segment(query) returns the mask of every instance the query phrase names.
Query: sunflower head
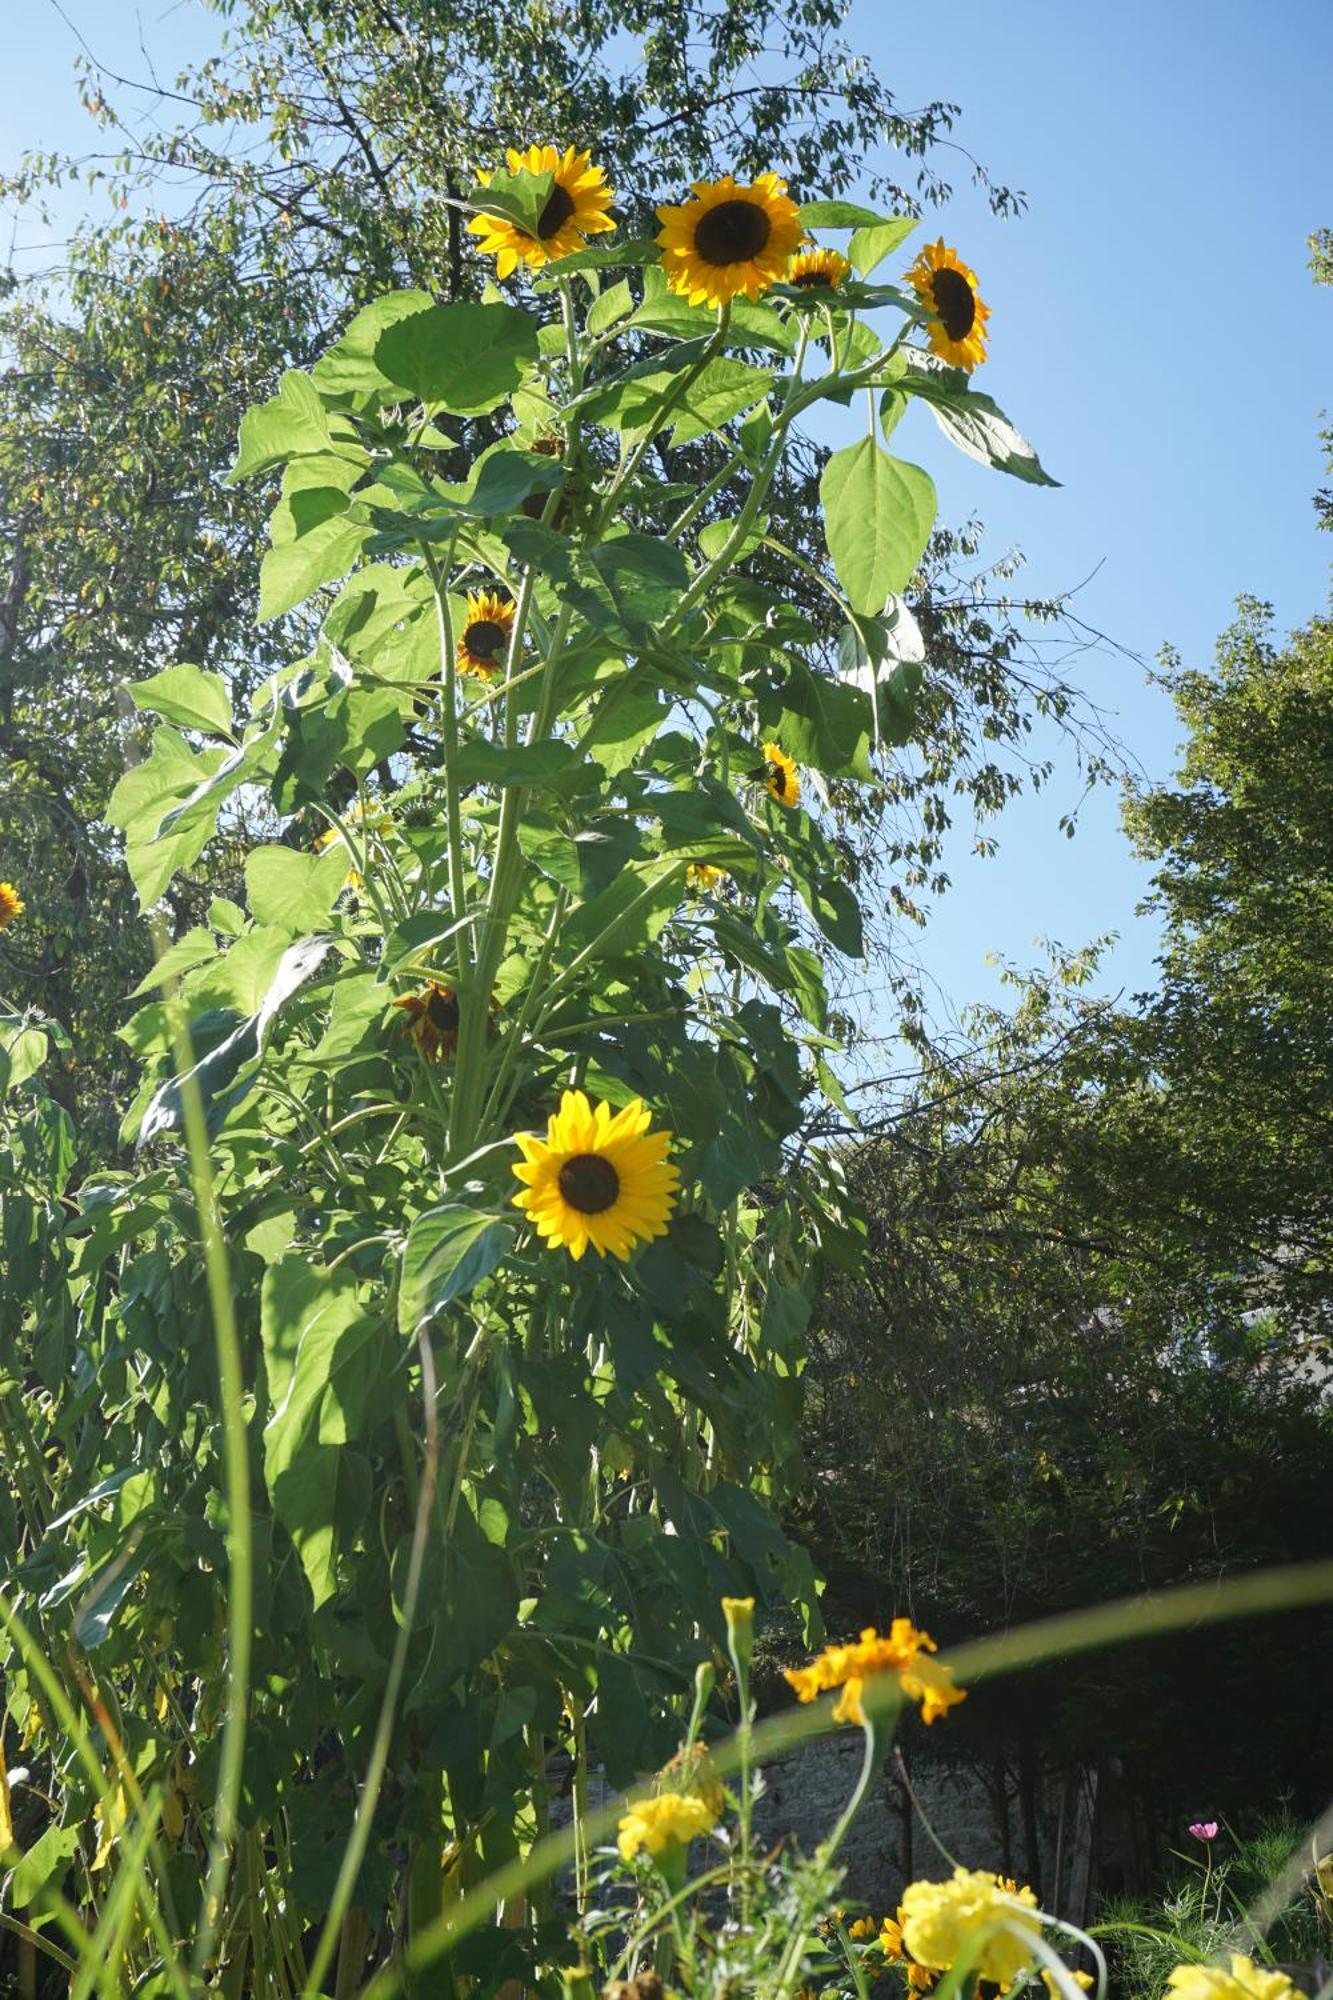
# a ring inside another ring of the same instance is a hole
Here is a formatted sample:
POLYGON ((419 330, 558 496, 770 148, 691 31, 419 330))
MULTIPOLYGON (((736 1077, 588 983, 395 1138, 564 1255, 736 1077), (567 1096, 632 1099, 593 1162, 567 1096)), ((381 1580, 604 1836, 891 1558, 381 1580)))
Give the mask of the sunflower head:
POLYGON ((582 1090, 563 1093, 560 1110, 549 1118, 546 1138, 533 1134, 515 1135, 523 1160, 512 1168, 525 1187, 513 1198, 551 1249, 565 1247, 577 1262, 590 1246, 603 1258, 607 1252, 626 1262, 638 1243, 664 1235, 678 1196, 679 1170, 666 1158, 672 1135, 669 1131, 650 1132, 651 1112, 638 1098, 614 1114, 606 1102, 593 1108, 582 1090))
POLYGON ((931 315, 926 329, 931 349, 951 365, 970 373, 987 355, 986 325, 991 311, 980 298, 974 273, 942 239, 922 250, 906 276, 931 315))
MULTIPOLYGON (((495 256, 498 277, 507 278, 520 264, 536 269, 584 249, 588 236, 614 229, 615 224, 608 212, 615 198, 600 167, 593 165, 589 154, 569 147, 562 153, 553 145, 531 145, 524 151, 506 149, 509 172, 553 173, 554 183, 533 235, 500 217, 480 215, 469 221, 468 230, 479 238, 482 252, 495 256)), ((483 185, 490 183, 490 172, 478 176, 483 185)))
POLYGON ((713 891, 725 877, 726 871, 719 867, 703 862, 691 862, 687 868, 686 877, 689 887, 701 892, 713 891))
POLYGON ((514 625, 515 609, 513 602, 493 592, 468 594, 464 626, 456 645, 456 659, 459 670, 486 680, 493 679, 501 669, 514 625))
POLYGON ((0 931, 4 930, 22 914, 26 906, 16 887, 10 881, 0 881, 0 931))
POLYGON ((454 988, 432 981, 419 991, 396 999, 392 1004, 405 1012, 412 1037, 421 1053, 427 1060, 450 1059, 457 1050, 459 1023, 459 1002, 454 988))
POLYGON ((843 284, 852 268, 848 260, 833 248, 815 248, 798 253, 793 259, 786 276, 786 283, 805 289, 837 289, 843 284))
POLYGON ((739 296, 754 299, 785 276, 788 263, 804 235, 796 205, 786 193, 786 182, 768 172, 749 184, 738 183, 730 174, 718 181, 693 183, 693 199, 684 204, 660 206, 656 212, 662 225, 657 238, 668 285, 692 303, 720 306, 739 296))
POLYGON ((764 761, 762 776, 767 793, 777 803, 789 809, 799 806, 801 789, 799 770, 794 760, 772 741, 763 743, 762 750, 764 761))

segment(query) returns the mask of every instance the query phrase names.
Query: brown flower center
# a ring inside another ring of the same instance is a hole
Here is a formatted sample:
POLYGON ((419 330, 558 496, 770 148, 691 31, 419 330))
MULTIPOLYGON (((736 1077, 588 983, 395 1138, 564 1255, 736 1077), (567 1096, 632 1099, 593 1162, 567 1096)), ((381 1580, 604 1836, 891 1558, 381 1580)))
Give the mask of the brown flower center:
POLYGON ((796 274, 791 281, 798 287, 827 287, 835 281, 832 272, 823 268, 808 268, 796 274))
POLYGON ((538 220, 537 231, 538 237, 544 242, 556 235, 561 228, 575 213, 575 202, 567 189, 558 184, 552 188, 538 220))
POLYGON ((938 315, 948 337, 955 341, 963 340, 970 332, 976 319, 976 300, 971 286, 959 272, 949 268, 941 268, 933 273, 931 285, 933 299, 938 315))
POLYGON ((459 1025, 459 1006, 457 997, 453 989, 445 987, 433 987, 430 991, 425 1010, 427 1018, 437 1032, 448 1034, 456 1033, 459 1025))
POLYGON ((506 628, 493 620, 483 619, 470 623, 464 632, 464 647, 474 657, 490 661, 498 654, 507 640, 506 628))
POLYGON ((695 251, 704 261, 715 266, 724 266, 753 259, 763 251, 771 236, 771 222, 763 208, 751 200, 733 199, 722 203, 711 209, 702 217, 695 229, 695 251))
POLYGON ((775 763, 769 763, 768 768, 770 786, 774 793, 779 799, 785 796, 788 780, 788 774, 783 767, 775 763))
POLYGON ((600 1214, 613 1206, 620 1194, 620 1180, 615 1168, 604 1155, 586 1153, 572 1156, 560 1167, 558 1180, 561 1195, 569 1206, 584 1214, 600 1214))

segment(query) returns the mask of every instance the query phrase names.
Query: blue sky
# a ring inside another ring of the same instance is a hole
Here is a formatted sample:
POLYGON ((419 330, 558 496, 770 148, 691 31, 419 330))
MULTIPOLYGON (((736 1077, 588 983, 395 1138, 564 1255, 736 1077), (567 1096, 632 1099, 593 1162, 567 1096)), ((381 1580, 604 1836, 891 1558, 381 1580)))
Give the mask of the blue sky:
MULTIPOLYGON (((1033 490, 953 454, 923 410, 895 433, 895 449, 932 470, 946 519, 981 514, 993 553, 1020 546, 1033 592, 1050 594, 1078 584, 1077 615, 1147 662, 1169 641, 1192 664, 1205 664, 1241 590, 1271 601, 1284 630, 1327 607, 1331 542, 1316 531, 1309 497, 1322 478, 1316 431, 1321 407, 1333 401, 1333 293, 1310 284, 1305 237, 1333 219, 1333 175, 1327 143, 1333 12, 1326 0, 1125 0, 1099 9, 1062 0, 959 0, 933 9, 854 0, 848 32, 906 108, 940 96, 963 106, 955 137, 999 179, 1026 191, 1030 207, 1017 222, 992 218, 962 153, 941 155, 956 195, 936 224, 976 269, 994 317, 984 385, 1034 442, 1062 488, 1033 490)), ((1147 878, 1125 845, 1112 792, 1085 804, 1076 840, 1065 841, 1055 823, 1083 789, 1069 757, 1047 790, 1004 814, 998 859, 973 859, 971 823, 959 823, 949 859, 954 880, 919 948, 936 988, 954 1006, 1000 993, 988 953, 1031 963, 1038 933, 1072 946, 1108 929, 1122 933, 1101 983, 1111 991, 1150 985, 1155 930, 1133 912, 1147 878)), ((46 0, 34 0, 0 75, 0 154, 8 165, 26 145, 84 149, 101 143, 72 94, 73 33, 46 0)), ((111 68, 142 76, 141 35, 163 79, 216 43, 218 21, 187 0, 136 9, 128 0, 65 0, 65 11, 111 68)), ((1174 711, 1131 659, 1091 654, 1076 669, 1144 773, 1167 776, 1178 748, 1174 711)))

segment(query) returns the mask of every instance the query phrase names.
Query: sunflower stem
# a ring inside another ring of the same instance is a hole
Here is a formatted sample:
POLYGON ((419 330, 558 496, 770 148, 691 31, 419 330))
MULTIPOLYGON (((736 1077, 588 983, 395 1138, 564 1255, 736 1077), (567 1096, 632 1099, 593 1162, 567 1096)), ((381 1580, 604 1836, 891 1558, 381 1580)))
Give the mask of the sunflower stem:
MULTIPOLYGON (((466 908, 466 884, 460 797, 456 769, 459 746, 457 703, 457 669, 452 616, 449 606, 446 580, 453 561, 453 546, 451 542, 442 569, 431 550, 421 543, 431 578, 436 604, 443 680, 442 719, 445 753, 446 810, 451 914, 456 919, 463 916, 466 908)), ((476 948, 467 925, 457 931, 456 958, 460 986, 464 984, 476 948)))

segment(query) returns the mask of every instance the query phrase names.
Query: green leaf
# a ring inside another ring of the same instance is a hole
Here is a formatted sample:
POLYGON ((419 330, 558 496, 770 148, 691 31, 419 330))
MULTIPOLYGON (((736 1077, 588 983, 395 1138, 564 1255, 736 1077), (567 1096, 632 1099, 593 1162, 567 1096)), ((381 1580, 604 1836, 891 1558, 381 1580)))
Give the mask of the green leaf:
POLYGON ((497 1266, 513 1245, 515 1227, 501 1218, 458 1204, 449 1204, 423 1213, 413 1222, 403 1253, 398 1309, 399 1329, 406 1334, 415 1334, 419 1326, 444 1311, 449 1304, 473 1291, 497 1266))
POLYGON ((586 411, 589 421, 635 436, 650 435, 670 424, 673 444, 682 444, 714 431, 765 398, 774 384, 772 371, 720 355, 708 363, 664 418, 663 410, 683 371, 677 353, 667 368, 659 366, 655 372, 631 377, 592 401, 586 411))
POLYGON ((9 1894, 15 1908, 26 1909, 39 1899, 48 1885, 58 1888, 69 1863, 80 1847, 80 1825, 62 1826, 49 1825, 15 1864, 8 1880, 9 1894))
POLYGON ((132 685, 128 691, 137 709, 155 712, 167 721, 212 735, 230 736, 232 729, 231 705, 226 685, 221 676, 192 665, 180 664, 132 685))
POLYGON ((375 351, 381 335, 398 321, 432 309, 435 301, 424 291, 408 290, 390 293, 378 299, 355 315, 341 339, 315 365, 311 377, 323 397, 344 399, 391 394, 394 386, 375 360, 375 351))
POLYGON ((370 536, 370 529, 341 512, 320 522, 298 538, 271 549, 262 557, 258 622, 265 623, 296 607, 318 587, 338 580, 347 574, 370 536))
POLYGON ((911 217, 896 217, 859 227, 849 241, 848 258, 862 277, 868 277, 881 262, 896 249, 918 225, 918 219, 911 217))
POLYGON ((627 279, 623 279, 597 296, 588 309, 585 322, 587 332, 596 335, 608 330, 633 310, 634 304, 633 294, 627 279))
POLYGON ((867 781, 872 775, 868 758, 874 717, 869 699, 860 689, 812 672, 797 662, 777 695, 760 705, 765 727, 771 726, 780 744, 799 762, 833 776, 853 776, 867 781))
POLYGON ((550 169, 535 173, 523 168, 515 172, 498 168, 486 183, 475 183, 467 197, 468 206, 479 213, 493 216, 510 223, 528 236, 539 237, 541 219, 555 186, 555 175, 550 169))
POLYGON ((967 377, 958 370, 933 370, 918 365, 910 368, 898 385, 899 390, 926 401, 944 434, 966 455, 1028 483, 1053 487, 1061 484, 1045 472, 1034 449, 987 394, 967 388, 967 377))
POLYGON ((624 630, 637 640, 649 639, 670 615, 689 584, 689 569, 681 552, 657 537, 632 533, 613 536, 587 552, 587 560, 606 587, 624 630))
POLYGON ((276 844, 254 848, 244 863, 247 899, 256 922, 285 929, 295 936, 317 931, 327 924, 332 907, 345 882, 349 866, 348 852, 339 843, 318 854, 308 854, 276 844))
POLYGON ((936 502, 934 484, 924 470, 888 455, 869 437, 835 454, 826 466, 820 484, 829 551, 841 584, 854 610, 870 613, 879 611, 888 595, 902 593, 921 559, 935 518, 936 502))
POLYGON ((455 776, 463 783, 481 783, 497 788, 513 785, 535 785, 559 792, 578 788, 596 769, 581 758, 573 744, 556 738, 525 745, 503 746, 478 737, 463 746, 454 764, 455 776))
POLYGON ((247 411, 240 426, 238 456, 227 477, 232 483, 254 476, 302 454, 331 451, 335 448, 328 417, 310 377, 295 370, 284 374, 277 394, 266 402, 247 411))
MULTIPOLYGON (((645 297, 628 324, 650 331, 664 333, 683 340, 712 337, 716 329, 716 314, 710 307, 691 305, 688 300, 668 289, 659 267, 653 266, 645 275, 645 297)), ((796 334, 793 328, 770 306, 738 298, 732 302, 724 344, 729 346, 764 349, 786 356, 794 350, 796 334)))
POLYGON ((890 219, 865 206, 837 199, 808 202, 800 208, 800 220, 805 228, 853 229, 883 224, 890 219))
POLYGON ((872 706, 876 739, 883 744, 900 744, 909 740, 915 723, 916 699, 922 681, 926 654, 924 637, 910 609, 901 598, 889 598, 879 616, 861 618, 858 627, 844 626, 838 641, 839 670, 844 680, 867 695, 872 706))
POLYGON ((381 334, 374 351, 375 362, 393 384, 428 404, 439 404, 457 414, 474 414, 493 409, 513 391, 537 356, 537 323, 528 314, 506 304, 477 304, 466 302, 432 308, 400 319, 381 334))

